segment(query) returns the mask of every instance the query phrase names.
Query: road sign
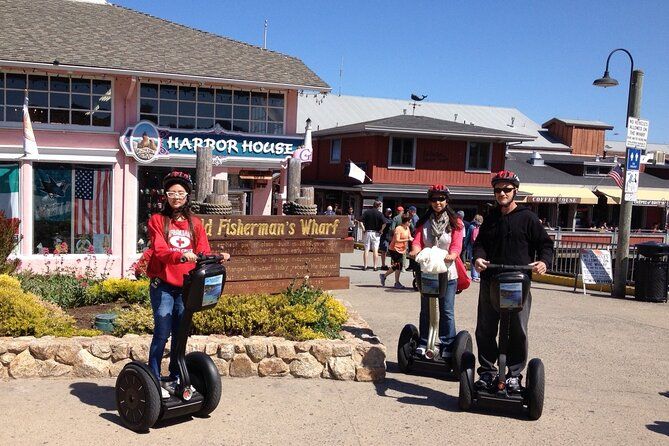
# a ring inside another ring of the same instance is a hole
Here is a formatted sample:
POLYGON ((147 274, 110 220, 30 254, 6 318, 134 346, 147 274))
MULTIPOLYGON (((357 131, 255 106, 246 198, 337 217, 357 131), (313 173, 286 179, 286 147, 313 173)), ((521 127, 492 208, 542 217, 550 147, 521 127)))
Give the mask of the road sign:
POLYGON ((638 171, 640 166, 641 154, 641 150, 629 147, 627 149, 627 159, 626 170, 629 171, 631 170, 638 171))
POLYGON ((634 193, 638 192, 639 180, 639 171, 632 170, 626 172, 625 179, 625 192, 634 193))
POLYGON ((636 148, 638 149, 645 150, 647 141, 649 121, 632 117, 628 117, 628 127, 626 143, 626 147, 636 148))

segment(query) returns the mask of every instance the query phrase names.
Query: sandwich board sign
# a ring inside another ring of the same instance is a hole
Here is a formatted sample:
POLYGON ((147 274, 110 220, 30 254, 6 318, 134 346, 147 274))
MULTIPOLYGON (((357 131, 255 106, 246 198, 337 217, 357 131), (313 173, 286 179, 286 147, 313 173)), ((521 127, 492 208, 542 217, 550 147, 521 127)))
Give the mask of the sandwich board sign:
MULTIPOLYGON (((583 289, 583 293, 586 294, 586 284, 611 284, 613 281, 611 254, 609 250, 589 249, 580 249, 580 266, 583 289)), ((577 274, 574 285, 574 291, 576 288, 578 278, 577 274)))

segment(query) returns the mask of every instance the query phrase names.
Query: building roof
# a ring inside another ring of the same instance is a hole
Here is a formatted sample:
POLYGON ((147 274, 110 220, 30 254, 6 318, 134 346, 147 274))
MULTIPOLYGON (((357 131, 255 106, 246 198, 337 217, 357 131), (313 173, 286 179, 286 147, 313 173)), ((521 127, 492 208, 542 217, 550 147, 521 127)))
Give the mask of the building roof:
MULTIPOLYGON (((626 153, 626 141, 621 141, 605 140, 605 147, 608 152, 613 152, 626 153)), ((665 153, 669 153, 669 144, 647 143, 646 153, 661 151, 665 153)))
MULTIPOLYGON (((416 105, 415 114, 422 116, 509 132, 536 137, 536 139, 523 142, 516 147, 531 149, 543 149, 557 151, 569 151, 570 148, 549 135, 540 125, 530 119, 517 109, 513 108, 425 102, 421 102, 416 105)), ((298 97, 298 122, 303 122, 309 117, 312 121, 312 127, 316 131, 405 114, 413 115, 412 100, 377 98, 354 96, 338 96, 331 94, 324 96, 309 94, 298 97)))
POLYGON ((583 120, 567 119, 555 117, 546 122, 542 124, 542 128, 547 128, 554 122, 560 122, 567 125, 578 127, 591 128, 598 129, 611 130, 614 128, 612 125, 599 121, 591 121, 583 120))
POLYGON ((511 142, 531 141, 537 137, 504 131, 423 116, 400 115, 396 116, 363 122, 313 132, 313 136, 323 136, 354 133, 399 133, 417 136, 432 136, 488 140, 511 142))
POLYGON ((62 0, 0 0, 0 65, 35 67, 31 64, 45 64, 52 68, 56 59, 60 68, 82 69, 102 69, 112 73, 116 70, 144 73, 149 77, 183 76, 202 79, 212 82, 226 82, 281 88, 327 91, 331 88, 303 63, 300 59, 192 28, 112 4, 62 0))

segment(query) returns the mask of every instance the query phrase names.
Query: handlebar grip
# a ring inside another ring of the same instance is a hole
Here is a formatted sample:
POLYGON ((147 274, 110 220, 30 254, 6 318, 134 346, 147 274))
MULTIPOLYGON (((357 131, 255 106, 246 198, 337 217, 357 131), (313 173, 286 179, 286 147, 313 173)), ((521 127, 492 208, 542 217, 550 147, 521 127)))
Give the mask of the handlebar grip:
POLYGON ((527 271, 531 271, 533 270, 533 266, 527 265, 513 265, 497 264, 493 264, 491 263, 487 265, 487 269, 499 269, 514 270, 527 271))

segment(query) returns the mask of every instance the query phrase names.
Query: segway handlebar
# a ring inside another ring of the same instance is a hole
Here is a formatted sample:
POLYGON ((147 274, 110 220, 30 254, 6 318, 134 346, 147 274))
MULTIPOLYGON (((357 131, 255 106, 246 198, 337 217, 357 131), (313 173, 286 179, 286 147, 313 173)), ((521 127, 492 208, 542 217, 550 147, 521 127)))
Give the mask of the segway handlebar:
POLYGON ((488 264, 486 269, 498 269, 503 270, 524 271, 531 271, 533 270, 533 266, 529 265, 515 265, 495 264, 492 263, 488 264))
MULTIPOLYGON (((202 253, 198 253, 196 263, 199 265, 203 264, 207 264, 220 263, 220 261, 224 259, 224 256, 216 254, 205 255, 202 253)), ((182 257, 180 260, 181 263, 185 263, 186 259, 182 257)))

